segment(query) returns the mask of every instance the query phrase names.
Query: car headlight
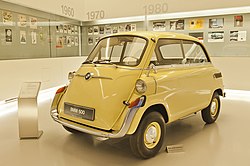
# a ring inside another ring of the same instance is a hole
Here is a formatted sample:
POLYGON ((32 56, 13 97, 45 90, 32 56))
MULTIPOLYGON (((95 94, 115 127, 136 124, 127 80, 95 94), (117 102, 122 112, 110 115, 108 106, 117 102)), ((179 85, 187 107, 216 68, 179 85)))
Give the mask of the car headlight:
POLYGON ((135 88, 137 92, 141 94, 146 92, 147 88, 145 81, 144 81, 140 79, 139 78, 136 82, 135 88))

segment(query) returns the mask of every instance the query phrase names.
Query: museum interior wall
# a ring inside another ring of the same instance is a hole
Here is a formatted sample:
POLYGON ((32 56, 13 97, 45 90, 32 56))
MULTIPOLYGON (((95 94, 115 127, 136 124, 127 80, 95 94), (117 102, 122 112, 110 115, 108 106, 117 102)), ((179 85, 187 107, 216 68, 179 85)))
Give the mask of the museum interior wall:
MULTIPOLYGON (((169 17, 158 19, 149 19, 145 14, 145 5, 153 3, 149 0, 141 1, 133 1, 136 5, 141 6, 141 10, 134 9, 135 4, 126 9, 127 4, 117 4, 118 2, 113 0, 109 0, 109 3, 100 2, 96 3, 88 0, 84 1, 73 1, 69 4, 65 4, 64 1, 58 0, 53 3, 48 7, 48 3, 42 2, 34 3, 28 0, 10 0, 11 3, 0 1, 0 43, 0 61, 1 87, 0 101, 17 96, 22 83, 28 81, 42 81, 42 90, 67 83, 67 75, 69 71, 76 70, 86 57, 100 38, 106 35, 123 31, 139 31, 143 30, 156 31, 170 31, 180 33, 188 34, 198 38, 205 44, 215 65, 220 68, 224 76, 225 88, 230 89, 250 90, 249 78, 247 72, 250 65, 250 10, 242 13, 238 11, 230 14, 194 16, 174 18, 169 17), (92 20, 92 12, 96 10, 100 12, 98 17, 102 17, 102 10, 106 16, 100 22, 92 20), (132 19, 122 20, 114 22, 111 18, 128 17, 128 16, 141 16, 139 22, 132 19), (66 14, 61 9, 65 6, 71 6, 74 11, 66 14), (118 7, 108 11, 110 4, 117 6, 122 6, 122 9, 118 7), (7 20, 11 15, 11 21, 7 20)), ((174 12, 223 8, 246 6, 250 6, 250 2, 243 0, 235 2, 219 3, 208 1, 183 1, 186 5, 180 5, 175 1, 158 0, 155 4, 161 4, 162 10, 168 10, 165 12, 174 12)))
POLYGON ((80 49, 81 41, 80 23, 79 21, 29 8, 0 1, 0 38, 0 75, 2 76, 1 83, 1 88, 0 101, 6 99, 18 96, 19 91, 22 83, 29 81, 42 81, 42 89, 45 89, 67 83, 67 75, 69 71, 77 69, 85 57, 80 57, 81 53, 81 47, 80 49))

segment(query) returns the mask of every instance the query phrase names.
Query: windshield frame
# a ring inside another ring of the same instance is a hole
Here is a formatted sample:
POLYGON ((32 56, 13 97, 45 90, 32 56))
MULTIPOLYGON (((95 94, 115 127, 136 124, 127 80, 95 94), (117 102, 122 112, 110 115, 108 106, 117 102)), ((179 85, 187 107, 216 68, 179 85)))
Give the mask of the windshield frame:
MULTIPOLYGON (((145 40, 145 45, 141 53, 140 58, 138 61, 138 63, 134 65, 127 65, 115 64, 116 66, 131 67, 135 67, 140 65, 144 56, 145 53, 148 47, 149 41, 149 39, 145 37, 136 35, 132 35, 128 34, 129 35, 123 34, 119 35, 108 36, 101 38, 91 51, 86 59, 83 63, 88 62, 93 63, 95 62, 90 61, 90 56, 94 51, 101 41, 102 41, 109 38, 118 37, 131 37, 140 38, 145 40)), ((124 56, 124 52, 125 52, 124 48, 123 48, 121 56, 123 57, 124 56)), ((111 64, 111 65, 113 64, 111 60, 111 63, 102 63, 100 63, 105 65, 107 64, 107 65, 111 64)))

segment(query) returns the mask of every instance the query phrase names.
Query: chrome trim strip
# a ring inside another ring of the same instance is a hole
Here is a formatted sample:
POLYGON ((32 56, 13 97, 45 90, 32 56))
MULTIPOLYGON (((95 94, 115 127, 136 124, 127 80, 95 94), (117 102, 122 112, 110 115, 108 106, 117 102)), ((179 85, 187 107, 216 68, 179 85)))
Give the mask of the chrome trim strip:
MULTIPOLYGON (((185 64, 180 64, 166 65, 155 66, 156 69, 160 69, 175 68, 181 68, 190 66, 192 66, 190 67, 195 66, 193 67, 198 66, 210 65, 213 63, 209 62, 205 62, 203 63, 199 63, 185 64)), ((148 68, 144 69, 147 70, 151 70, 148 68)))
POLYGON ((75 76, 84 77, 86 76, 82 74, 75 74, 75 76))
MULTIPOLYGON (((90 78, 94 78, 105 79, 114 80, 110 77, 100 76, 93 76, 90 78)), ((84 79, 86 75, 80 74, 75 74, 75 76, 84 77, 84 79)))
POLYGON ((103 76, 92 76, 92 78, 107 79, 112 80, 114 80, 112 78, 103 76))
MULTIPOLYGON (((143 70, 143 68, 138 68, 132 67, 134 68, 127 68, 130 66, 126 67, 122 66, 115 65, 117 66, 113 65, 101 65, 95 64, 94 68, 95 67, 101 67, 112 68, 116 68, 130 70, 143 70)), ((86 66, 82 65, 81 67, 88 67, 90 66, 86 66)))
POLYGON ((125 136, 128 131, 134 117, 136 113, 139 108, 140 107, 134 107, 130 109, 129 110, 127 114, 120 130, 116 133, 110 133, 102 131, 96 129, 92 129, 90 130, 86 129, 86 125, 85 128, 82 128, 60 120, 59 115, 56 109, 52 110, 51 111, 50 113, 52 118, 57 122, 63 125, 76 130, 93 135, 106 138, 120 138, 124 136, 125 136))

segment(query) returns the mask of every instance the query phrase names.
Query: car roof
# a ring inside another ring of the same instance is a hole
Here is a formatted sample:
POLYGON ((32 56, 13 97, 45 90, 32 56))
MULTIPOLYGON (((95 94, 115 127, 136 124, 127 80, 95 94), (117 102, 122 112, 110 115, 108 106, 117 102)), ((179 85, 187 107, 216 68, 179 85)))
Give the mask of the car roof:
POLYGON ((163 32, 147 31, 136 31, 132 32, 125 32, 117 33, 109 36, 126 35, 128 35, 139 36, 150 39, 153 38, 156 40, 160 39, 161 38, 177 39, 190 40, 198 42, 200 42, 197 38, 187 35, 179 33, 169 32, 163 32))

